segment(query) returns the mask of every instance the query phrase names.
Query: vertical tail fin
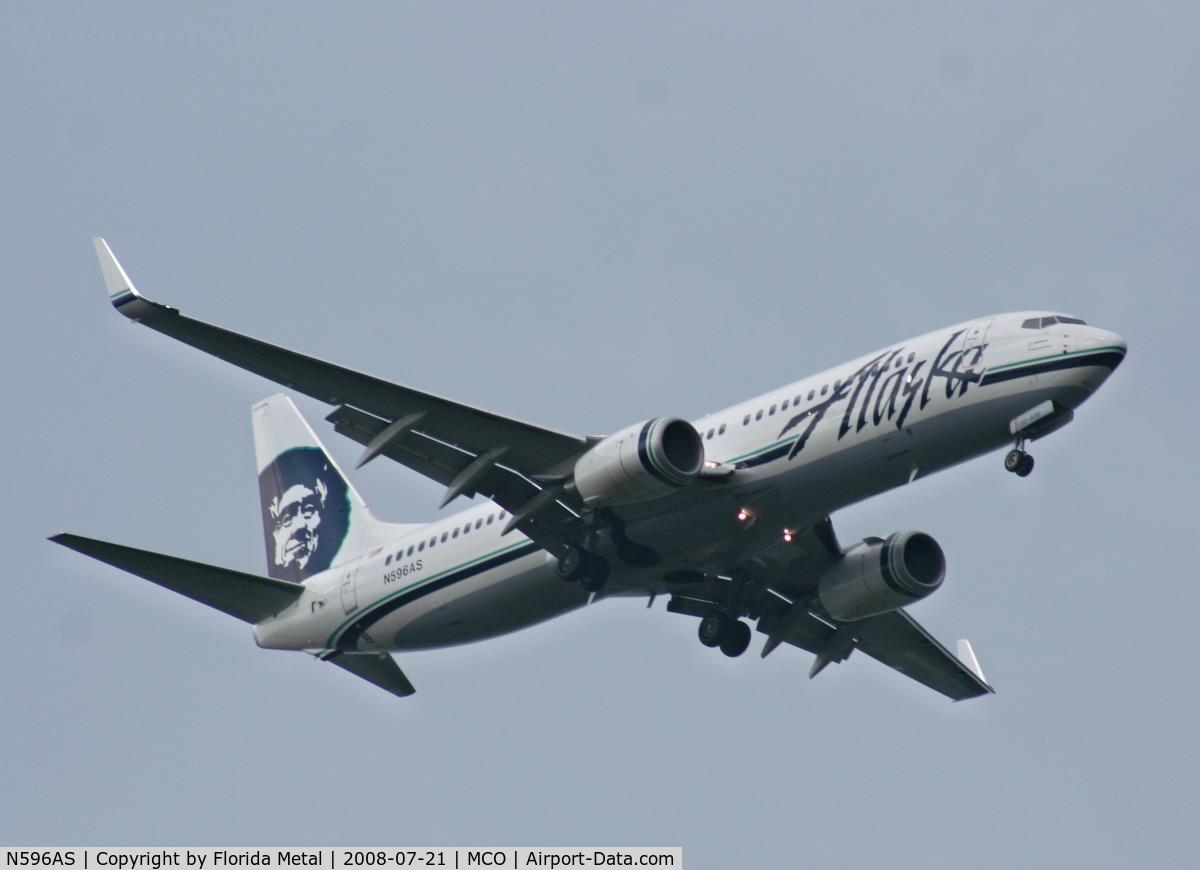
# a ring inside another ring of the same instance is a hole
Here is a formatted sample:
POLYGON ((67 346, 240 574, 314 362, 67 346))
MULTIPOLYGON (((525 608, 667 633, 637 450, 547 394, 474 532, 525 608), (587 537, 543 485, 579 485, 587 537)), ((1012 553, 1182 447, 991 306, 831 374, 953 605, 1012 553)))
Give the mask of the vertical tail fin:
POLYGON ((288 397, 280 393, 253 406, 252 415, 259 485, 269 577, 298 582, 356 556, 415 527, 385 523, 376 519, 288 397))

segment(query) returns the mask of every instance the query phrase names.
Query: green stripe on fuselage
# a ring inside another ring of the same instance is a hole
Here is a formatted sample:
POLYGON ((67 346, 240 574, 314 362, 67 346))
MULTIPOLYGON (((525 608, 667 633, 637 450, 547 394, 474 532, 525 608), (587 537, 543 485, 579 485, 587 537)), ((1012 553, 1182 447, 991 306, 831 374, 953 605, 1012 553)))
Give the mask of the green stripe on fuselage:
POLYGON ((494 550, 478 557, 459 564, 396 590, 389 594, 373 602, 367 607, 357 610, 333 631, 326 644, 326 648, 335 649, 335 639, 352 623, 362 618, 370 610, 396 597, 425 585, 447 575, 471 566, 529 543, 529 538, 523 538, 510 545, 494 550))
POLYGON ((991 367, 985 370, 985 374, 1004 370, 1020 366, 1030 365, 1053 359, 1060 359, 1065 356, 1070 356, 1092 354, 1108 351, 1119 351, 1124 352, 1123 348, 1116 346, 1105 346, 1107 347, 1092 348, 1049 355, 1032 359, 1022 360, 1007 364, 991 367))

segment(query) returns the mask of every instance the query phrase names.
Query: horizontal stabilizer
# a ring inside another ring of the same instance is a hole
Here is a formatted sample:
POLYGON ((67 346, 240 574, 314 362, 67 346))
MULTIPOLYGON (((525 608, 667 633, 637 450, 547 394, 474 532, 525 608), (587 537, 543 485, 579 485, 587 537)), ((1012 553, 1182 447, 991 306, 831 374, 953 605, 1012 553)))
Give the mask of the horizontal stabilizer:
POLYGON ((385 653, 369 654, 338 653, 327 660, 349 672, 399 697, 405 697, 415 693, 415 689, 391 656, 385 653))
POLYGON ((284 610, 302 594, 304 587, 290 582, 254 575, 71 534, 58 534, 49 540, 136 575, 249 623, 257 623, 284 610))

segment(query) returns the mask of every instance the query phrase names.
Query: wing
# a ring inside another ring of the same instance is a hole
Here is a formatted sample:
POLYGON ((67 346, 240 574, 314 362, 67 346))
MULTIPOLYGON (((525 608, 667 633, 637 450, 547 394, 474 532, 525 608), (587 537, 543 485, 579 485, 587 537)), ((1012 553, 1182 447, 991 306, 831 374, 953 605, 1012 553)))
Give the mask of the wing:
POLYGON ((66 533, 49 538, 54 542, 136 575, 249 623, 257 623, 286 609, 303 593, 305 587, 289 582, 255 575, 66 533))
POLYGON ((338 407, 329 417, 337 431, 367 446, 360 464, 383 454, 449 487, 446 498, 483 493, 514 515, 516 528, 556 555, 585 532, 572 498, 553 487, 570 461, 590 447, 589 439, 548 429, 370 376, 186 317, 177 310, 146 299, 136 289, 102 238, 95 243, 111 302, 120 313, 141 324, 306 395, 338 407))
POLYGON ((995 692, 984 679, 968 643, 963 642, 969 663, 961 661, 934 638, 902 609, 856 622, 856 646, 868 655, 919 682, 957 701, 995 692))
POLYGON ((969 644, 960 640, 960 657, 951 653, 902 609, 842 624, 824 614, 815 598, 817 576, 843 554, 828 518, 794 534, 792 542, 778 547, 740 568, 738 580, 713 576, 672 594, 667 610, 701 617, 739 595, 749 618, 757 619, 757 631, 768 636, 761 655, 766 656, 784 642, 815 654, 810 674, 811 679, 829 664, 845 661, 855 649, 956 701, 995 692, 985 680, 969 644))

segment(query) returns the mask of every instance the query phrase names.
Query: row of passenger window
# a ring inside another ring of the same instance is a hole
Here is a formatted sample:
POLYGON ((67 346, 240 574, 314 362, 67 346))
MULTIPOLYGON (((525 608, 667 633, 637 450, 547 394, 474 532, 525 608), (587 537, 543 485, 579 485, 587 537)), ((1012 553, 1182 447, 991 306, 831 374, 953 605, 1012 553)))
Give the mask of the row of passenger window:
POLYGON ((1027 329, 1037 329, 1049 327, 1057 323, 1066 324, 1087 325, 1082 319, 1062 316, 1051 316, 1039 318, 1031 318, 1024 321, 1021 327, 1027 329))
MULTIPOLYGON (((767 416, 773 415, 778 411, 786 411, 790 404, 794 407, 798 407, 805 398, 803 393, 790 400, 786 399, 778 406, 773 404, 766 411, 767 416)), ((752 417, 756 421, 762 420, 765 411, 761 409, 752 415, 747 413, 743 420, 743 426, 750 424, 752 417)), ((892 362, 882 366, 883 371, 891 367, 898 368, 905 364, 905 358, 898 355, 892 362)), ((813 401, 818 392, 815 388, 807 393, 807 401, 813 401)), ((820 396, 826 396, 829 390, 829 384, 821 386, 819 392, 820 396)), ((907 357, 907 363, 911 364, 915 358, 915 352, 910 352, 907 357)), ((837 379, 832 386, 836 392, 842 385, 842 381, 837 379)), ((708 437, 712 438, 712 430, 709 430, 708 437)), ((722 434, 725 429, 722 425, 722 434)))
POLYGON ((489 514, 486 519, 480 518, 475 521, 473 525, 469 523, 463 526, 442 532, 440 536, 434 535, 428 542, 422 541, 396 553, 394 557, 389 554, 385 560, 385 566, 390 565, 393 559, 398 560, 406 556, 411 557, 416 553, 423 552, 427 546, 431 549, 439 542, 444 543, 448 540, 459 537, 460 533, 464 535, 470 533, 472 529, 478 530, 484 525, 490 525, 497 521, 502 520, 508 515, 503 511, 498 514, 489 514))

